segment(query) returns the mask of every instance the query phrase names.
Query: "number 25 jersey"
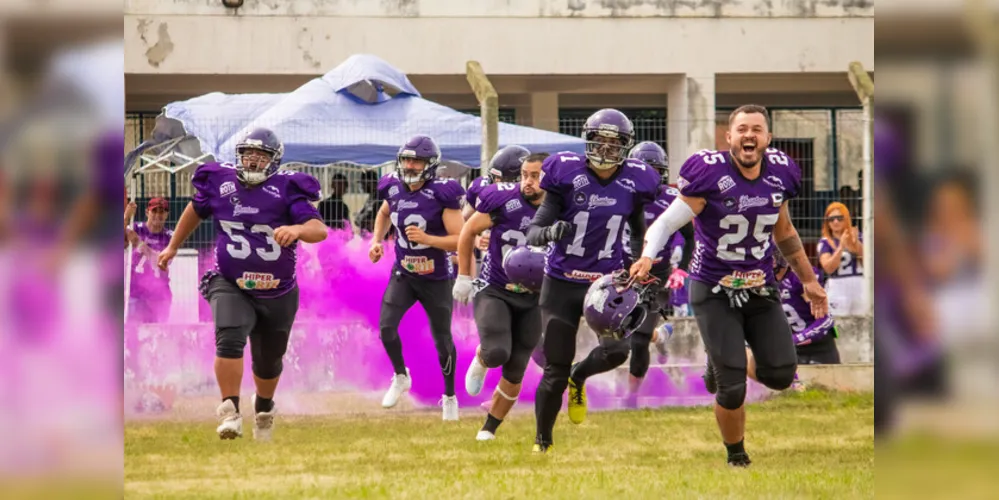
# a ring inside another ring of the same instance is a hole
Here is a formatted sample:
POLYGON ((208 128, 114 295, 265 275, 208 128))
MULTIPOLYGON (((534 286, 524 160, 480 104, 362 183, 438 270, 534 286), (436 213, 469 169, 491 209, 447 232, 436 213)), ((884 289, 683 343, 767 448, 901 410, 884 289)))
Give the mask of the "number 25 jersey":
POLYGON ((622 242, 623 229, 633 211, 653 201, 657 195, 661 177, 654 169, 639 160, 627 159, 609 179, 601 181, 588 166, 585 156, 569 153, 560 153, 547 158, 542 165, 541 188, 562 198, 563 208, 557 219, 569 222, 571 226, 563 237, 549 252, 546 273, 553 278, 580 283, 592 282, 603 275, 622 269, 624 253, 622 242))
POLYGON ((215 269, 225 278, 250 295, 262 298, 278 297, 292 290, 296 284, 297 242, 282 248, 274 238, 274 229, 283 226, 302 224, 312 219, 322 219, 317 210, 310 202, 317 202, 320 197, 320 185, 314 177, 300 172, 282 170, 256 186, 243 185, 237 178, 235 166, 229 164, 207 163, 198 167, 191 181, 196 191, 191 201, 195 211, 203 219, 211 217, 217 235, 215 247, 215 269))
POLYGON ((688 158, 679 171, 678 185, 683 196, 704 198, 707 202, 704 209, 695 220, 695 248, 689 271, 691 278, 711 285, 718 284, 732 288, 752 288, 775 283, 773 275, 773 248, 771 236, 783 203, 798 196, 801 186, 801 173, 799 167, 781 151, 768 148, 764 153, 759 177, 753 180, 745 179, 729 152, 701 151, 688 158))

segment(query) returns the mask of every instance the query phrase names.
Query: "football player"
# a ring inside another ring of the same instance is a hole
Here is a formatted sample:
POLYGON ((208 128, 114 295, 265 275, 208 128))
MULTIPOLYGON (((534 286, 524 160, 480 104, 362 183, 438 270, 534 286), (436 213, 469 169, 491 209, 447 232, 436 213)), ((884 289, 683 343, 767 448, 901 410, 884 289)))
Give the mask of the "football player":
POLYGON ((418 134, 402 145, 397 155, 397 171, 383 177, 378 185, 379 198, 384 201, 377 215, 369 256, 373 263, 378 262, 384 254, 382 242, 390 224, 396 228, 395 261, 390 280, 383 297, 379 324, 380 337, 394 368, 391 384, 382 401, 383 408, 394 407, 403 393, 409 390, 412 384, 409 371, 404 362, 398 328, 403 316, 416 302, 420 302, 428 316, 445 384, 441 403, 444 421, 458 421, 458 404, 454 388, 456 353, 451 331, 452 309, 453 264, 447 253, 456 250, 462 223, 460 204, 464 190, 455 179, 435 178, 441 157, 440 149, 432 138, 418 134))
POLYGON ((623 268, 622 231, 626 222, 632 226, 632 246, 635 254, 639 254, 645 227, 644 206, 654 200, 660 183, 660 175, 642 161, 625 158, 633 143, 634 131, 631 121, 621 112, 613 109, 603 109, 590 116, 583 126, 586 154, 560 153, 545 159, 541 187, 547 194, 529 229, 528 244, 535 246, 555 245, 549 251, 547 268, 540 296, 543 328, 543 350, 546 363, 543 376, 537 390, 535 407, 537 427, 534 451, 544 453, 552 444, 552 433, 565 390, 569 388, 569 418, 576 423, 585 420, 586 404, 584 381, 588 376, 611 370, 624 363, 628 356, 628 344, 604 339, 586 359, 574 365, 577 331, 589 285, 604 275, 623 268))
MULTIPOLYGON (((510 160, 523 161, 519 175, 519 183, 505 182, 490 184, 481 191, 475 213, 462 228, 458 246, 459 272, 453 295, 457 301, 467 304, 474 293, 471 272, 473 242, 477 234, 492 229, 498 237, 491 238, 483 263, 480 276, 488 285, 474 295, 475 321, 479 331, 480 344, 466 374, 466 390, 472 397, 481 393, 487 369, 502 367, 503 375, 494 392, 488 416, 476 439, 481 441, 495 439, 496 430, 518 398, 523 378, 532 352, 538 344, 541 333, 541 315, 538 306, 538 290, 532 290, 507 275, 503 263, 513 250, 526 244, 526 231, 545 194, 540 188, 541 166, 548 154, 522 155, 528 151, 518 146, 509 146, 500 152, 511 150, 518 155, 510 160)), ((516 179, 511 174, 505 174, 504 179, 516 179)), ((539 253, 542 263, 545 256, 539 253)), ((497 165, 495 156, 492 165, 497 165)))
POLYGON ((178 250, 203 219, 212 217, 217 236, 215 248, 216 265, 201 278, 200 291, 211 306, 215 324, 216 348, 215 371, 223 401, 216 411, 219 422, 217 433, 221 439, 233 439, 242 435, 242 419, 239 406, 244 349, 249 336, 256 393, 253 397, 254 417, 253 435, 256 440, 270 440, 276 411, 273 398, 283 367, 282 361, 299 304, 299 292, 295 275, 297 242, 317 243, 326 239, 327 230, 315 205, 320 198, 320 183, 309 174, 279 169, 284 147, 276 135, 267 128, 253 129, 236 147, 237 164, 207 163, 198 167, 192 178, 195 194, 179 220, 169 244, 158 256, 158 266, 165 271, 178 250))
POLYGON ((746 393, 747 359, 744 348, 748 344, 756 361, 758 380, 773 390, 787 389, 794 380, 797 359, 792 334, 774 286, 772 237, 803 284, 803 292, 816 319, 827 315, 827 298, 809 262, 789 215, 787 201, 797 196, 801 187, 801 172, 797 165, 782 152, 768 148, 771 141, 767 110, 761 106, 747 105, 736 109, 730 116, 726 137, 730 151, 701 151, 691 156, 681 167, 678 182, 681 195, 656 220, 646 233, 646 244, 641 257, 631 267, 632 276, 645 276, 674 232, 696 218, 695 229, 696 248, 690 267, 689 299, 708 355, 708 368, 717 385, 715 414, 728 454, 728 464, 747 468, 751 462, 743 444, 745 421, 744 401, 746 393))
POLYGON ((788 272, 788 263, 778 251, 774 256, 774 274, 778 284, 782 306, 791 329, 796 349, 798 364, 840 364, 841 360, 836 344, 838 334, 831 311, 826 317, 814 318, 810 306, 805 299, 803 285, 797 274, 788 272))
MULTIPOLYGON (((658 279, 652 294, 656 303, 648 305, 650 313, 646 318, 646 324, 641 325, 630 337, 631 354, 630 358, 629 377, 628 406, 632 407, 637 406, 637 393, 648 370, 650 363, 649 341, 653 341, 660 354, 665 355, 666 345, 672 326, 656 329, 659 318, 664 318, 671 313, 671 291, 682 287, 687 276, 686 269, 692 256, 693 248, 693 224, 687 224, 671 238, 670 245, 656 256, 650 274, 658 279), (671 261, 671 254, 674 244, 683 240, 681 258, 675 267, 671 261)), ((675 188, 669 186, 669 174, 668 157, 662 147, 652 141, 645 141, 636 145, 629 154, 629 158, 640 160, 654 168, 659 174, 662 180, 655 201, 645 206, 644 214, 646 225, 650 224, 675 200, 679 193, 675 188)))
POLYGON ((462 210, 463 220, 468 220, 476 211, 476 206, 482 190, 492 184, 503 182, 516 182, 520 177, 521 165, 525 158, 531 154, 526 148, 516 145, 509 145, 497 151, 490 160, 488 177, 479 177, 471 182, 465 195, 466 203, 462 210))

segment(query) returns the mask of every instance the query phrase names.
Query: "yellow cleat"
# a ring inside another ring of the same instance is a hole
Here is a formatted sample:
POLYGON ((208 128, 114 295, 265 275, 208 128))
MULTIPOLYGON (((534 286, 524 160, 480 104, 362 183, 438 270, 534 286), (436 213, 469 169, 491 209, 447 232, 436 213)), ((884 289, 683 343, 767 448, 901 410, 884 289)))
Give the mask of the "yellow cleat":
POLYGON ((536 442, 533 446, 532 452, 540 454, 547 454, 550 450, 551 452, 552 444, 543 445, 536 442))
POLYGON ((577 386, 574 381, 570 378, 568 382, 568 415, 571 422, 575 424, 579 424, 585 421, 587 413, 587 400, 586 396, 585 383, 581 385, 577 386))

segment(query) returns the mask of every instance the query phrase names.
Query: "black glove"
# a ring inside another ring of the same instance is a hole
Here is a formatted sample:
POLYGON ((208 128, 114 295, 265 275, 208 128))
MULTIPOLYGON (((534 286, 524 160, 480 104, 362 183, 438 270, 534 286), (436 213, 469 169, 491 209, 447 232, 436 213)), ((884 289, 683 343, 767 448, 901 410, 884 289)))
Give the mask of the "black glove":
POLYGON ((560 220, 545 228, 545 239, 550 242, 558 242, 563 238, 570 227, 570 223, 564 220, 560 220))

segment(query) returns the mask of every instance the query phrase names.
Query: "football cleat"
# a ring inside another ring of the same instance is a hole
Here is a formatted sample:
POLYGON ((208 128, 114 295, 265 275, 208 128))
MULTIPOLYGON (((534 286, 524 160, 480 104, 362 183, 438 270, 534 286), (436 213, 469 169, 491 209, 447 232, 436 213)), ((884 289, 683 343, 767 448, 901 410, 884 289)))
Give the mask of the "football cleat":
POLYGON ((549 443, 535 443, 531 452, 541 454, 546 454, 552 449, 553 445, 549 443))
POLYGON ((495 440, 496 438, 495 434, 486 430, 479 430, 476 436, 476 441, 484 441, 495 440))
POLYGON ((727 459, 728 466, 736 467, 749 468, 751 461, 747 453, 743 452, 738 453, 730 454, 727 459))
POLYGON ((480 348, 477 348, 466 374, 465 381, 466 392, 471 396, 477 396, 481 391, 484 385, 484 381, 488 368, 483 364, 479 358, 479 352, 480 348))
POLYGON ((587 413, 587 403, 585 383, 577 386, 574 380, 570 376, 568 383, 568 415, 571 422, 575 424, 579 424, 585 421, 587 413))
POLYGON ((253 436, 256 441, 271 441, 272 433, 274 422, 274 418, 277 412, 276 404, 272 404, 271 410, 267 412, 255 412, 256 405, 255 404, 257 396, 254 393, 251 404, 254 406, 254 419, 253 436))
POLYGON ((445 421, 458 421, 459 417, 458 402, 456 396, 446 396, 445 394, 439 402, 442 407, 442 419, 445 421))
POLYGON ((217 430, 220 439, 227 440, 234 439, 242 436, 242 417, 237 411, 235 406, 232 400, 224 400, 217 408, 216 413, 219 424, 217 430))
POLYGON ((397 404, 402 394, 410 390, 412 383, 409 370, 407 367, 405 375, 398 374, 394 374, 392 378, 392 382, 390 387, 383 398, 382 404, 383 408, 392 408, 397 404))

